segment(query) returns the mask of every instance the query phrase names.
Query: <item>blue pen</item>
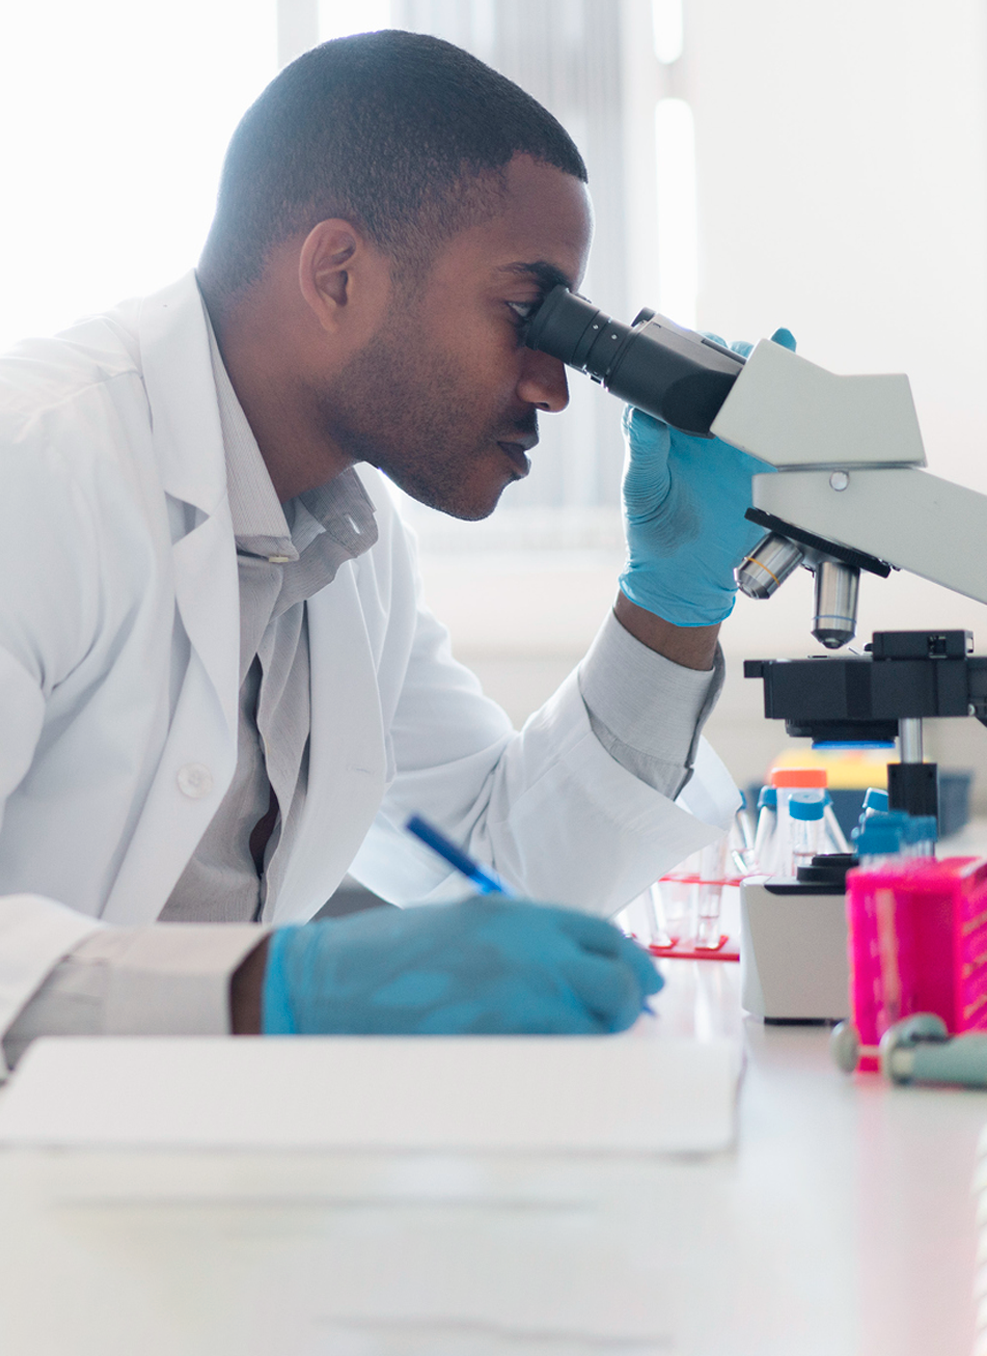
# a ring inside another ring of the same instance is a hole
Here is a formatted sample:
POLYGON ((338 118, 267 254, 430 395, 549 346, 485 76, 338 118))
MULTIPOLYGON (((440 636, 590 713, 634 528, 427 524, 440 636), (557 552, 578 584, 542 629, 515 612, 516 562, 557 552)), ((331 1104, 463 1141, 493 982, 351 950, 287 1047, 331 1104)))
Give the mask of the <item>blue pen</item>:
POLYGON ((480 865, 420 816, 416 815, 407 820, 406 829, 418 838, 470 881, 481 894, 501 894, 512 898, 516 894, 493 871, 480 865))
MULTIPOLYGON (((516 892, 510 889, 491 869, 483 867, 420 816, 415 815, 408 820, 405 827, 470 881, 480 894, 501 894, 507 897, 517 897, 516 892)), ((642 1013, 652 1017, 658 1016, 646 999, 642 999, 642 1013)))

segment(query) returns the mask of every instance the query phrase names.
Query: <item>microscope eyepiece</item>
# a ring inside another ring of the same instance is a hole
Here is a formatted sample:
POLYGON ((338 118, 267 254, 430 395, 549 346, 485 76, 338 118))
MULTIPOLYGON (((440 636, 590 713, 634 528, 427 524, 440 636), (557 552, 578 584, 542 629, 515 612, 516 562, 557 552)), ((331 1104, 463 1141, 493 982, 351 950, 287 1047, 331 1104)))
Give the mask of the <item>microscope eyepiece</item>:
POLYGON ((712 438, 710 427, 744 365, 742 356, 649 310, 642 310, 630 326, 617 321, 566 288, 557 285, 530 319, 525 338, 526 346, 552 355, 567 365, 584 372, 616 396, 688 434, 712 438))

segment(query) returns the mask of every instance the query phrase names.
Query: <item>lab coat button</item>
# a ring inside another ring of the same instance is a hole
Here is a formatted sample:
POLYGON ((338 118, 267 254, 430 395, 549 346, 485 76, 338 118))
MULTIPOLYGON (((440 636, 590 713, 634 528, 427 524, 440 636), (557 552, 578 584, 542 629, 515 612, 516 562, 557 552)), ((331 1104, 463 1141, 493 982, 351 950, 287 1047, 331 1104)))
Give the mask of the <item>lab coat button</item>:
POLYGON ((201 798, 209 794, 213 786, 213 778, 211 772, 205 765, 198 763, 191 763, 182 767, 177 774, 177 781, 180 791, 186 796, 193 799, 201 798))

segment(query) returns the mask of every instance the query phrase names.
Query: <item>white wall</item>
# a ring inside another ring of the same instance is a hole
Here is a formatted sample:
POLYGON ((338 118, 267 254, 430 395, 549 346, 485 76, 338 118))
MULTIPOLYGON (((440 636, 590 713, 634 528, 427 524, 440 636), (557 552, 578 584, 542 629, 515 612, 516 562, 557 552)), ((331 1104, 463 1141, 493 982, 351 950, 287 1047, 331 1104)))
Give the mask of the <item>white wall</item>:
MULTIPOLYGON (((760 336, 781 323, 792 329, 805 356, 838 372, 905 371, 910 376, 932 471, 987 493, 987 12, 980 0, 829 0, 825 5, 776 0, 687 0, 687 84, 696 115, 701 237, 700 324, 733 336, 760 336)), ((987 610, 915 580, 897 578, 892 585, 864 579, 860 628, 881 626, 967 624, 987 647, 987 610)), ((727 634, 731 649, 746 648, 749 635, 779 653, 796 653, 805 642, 786 586, 749 630, 746 608, 727 634)))
MULTIPOLYGON (((912 383, 932 471, 987 493, 987 16, 980 0, 858 0, 685 0, 685 54, 673 67, 657 71, 640 41, 630 45, 636 105, 646 110, 650 91, 689 98, 696 118, 700 245, 699 324, 732 338, 758 338, 784 323, 795 332, 804 355, 839 372, 907 371, 912 383)), ((614 556, 592 557, 531 575, 491 555, 485 568, 497 584, 497 602, 474 606, 495 591, 481 579, 483 559, 426 560, 430 592, 451 623, 459 649, 518 719, 537 703, 590 639, 614 586, 614 556)), ((760 684, 741 679, 742 657, 794 656, 819 650, 809 634, 812 578, 800 570, 768 604, 742 599, 722 634, 731 676, 709 730, 739 780, 755 779, 786 740, 784 729, 761 716, 760 684)), ((987 608, 912 577, 897 575, 888 580, 862 579, 859 635, 862 643, 874 629, 952 626, 971 630, 987 652, 987 608)), ((981 808, 987 810, 987 733, 971 721, 937 722, 930 732, 930 754, 945 764, 978 768, 981 808)), ((643 256, 648 192, 642 191, 633 237, 638 276, 631 289, 636 305, 650 302, 656 276, 643 256)), ((639 156, 652 143, 638 127, 639 156)), ((651 182, 652 166, 641 162, 641 180, 651 182)))
MULTIPOLYGON (((932 470, 987 492, 987 20, 980 0, 688 0, 682 61, 658 71, 640 31, 650 0, 619 0, 625 11, 631 101, 649 118, 649 91, 689 98, 696 117, 700 245, 699 323, 732 337, 755 338, 782 323, 792 327, 806 356, 840 371, 905 370, 911 376, 932 470)), ((4 128, 4 196, 0 224, 0 345, 25 333, 51 330, 86 311, 166 282, 194 263, 210 218, 222 152, 238 117, 276 70, 276 0, 48 0, 0 6, 0 111, 4 128)), ((539 701, 589 641, 614 591, 619 557, 611 551, 510 565, 501 551, 482 556, 426 559, 430 591, 459 645, 518 719, 539 701)), ((987 651, 987 610, 911 578, 863 581, 860 630, 925 625, 969 627, 987 651)), ((740 603, 723 636, 735 673, 740 657, 805 653, 814 647, 808 633, 811 580, 801 571, 769 604, 740 603)), ((756 776, 784 733, 759 719, 757 686, 733 677, 712 725, 738 777, 756 776)), ((655 273, 648 260, 649 221, 641 217, 653 192, 652 125, 640 122, 632 139, 640 175, 631 253, 634 259, 633 304, 654 302, 655 273)), ((987 733, 959 720, 941 735, 949 760, 987 763, 987 733)), ((321 0, 322 35, 384 18, 384 3, 345 8, 338 0, 321 0)))
POLYGON ((195 264, 212 215, 224 148, 241 114, 276 71, 275 0, 10 0, 0 6, 0 123, 3 127, 3 188, 0 235, 0 349, 26 334, 51 333, 81 315, 166 284, 195 264))

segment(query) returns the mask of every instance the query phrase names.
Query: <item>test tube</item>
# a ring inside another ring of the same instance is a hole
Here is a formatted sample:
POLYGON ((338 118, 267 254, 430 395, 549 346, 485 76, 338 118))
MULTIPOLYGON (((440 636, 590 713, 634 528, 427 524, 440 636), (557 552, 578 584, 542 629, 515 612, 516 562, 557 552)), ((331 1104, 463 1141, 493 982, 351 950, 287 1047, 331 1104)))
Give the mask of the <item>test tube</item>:
POLYGON ((645 910, 650 930, 650 942, 654 945, 660 947, 671 947, 677 941, 671 934, 669 930, 659 883, 655 883, 649 889, 644 897, 645 903, 645 910))
POLYGON ((721 938, 720 921, 723 884, 725 876, 727 839, 723 839, 703 849, 701 854, 700 883, 697 903, 696 948, 715 949, 719 947, 721 938))
POLYGON ((674 941, 687 942, 693 940, 695 903, 699 888, 694 881, 702 876, 702 851, 691 854, 660 882, 661 899, 667 931, 674 941))

